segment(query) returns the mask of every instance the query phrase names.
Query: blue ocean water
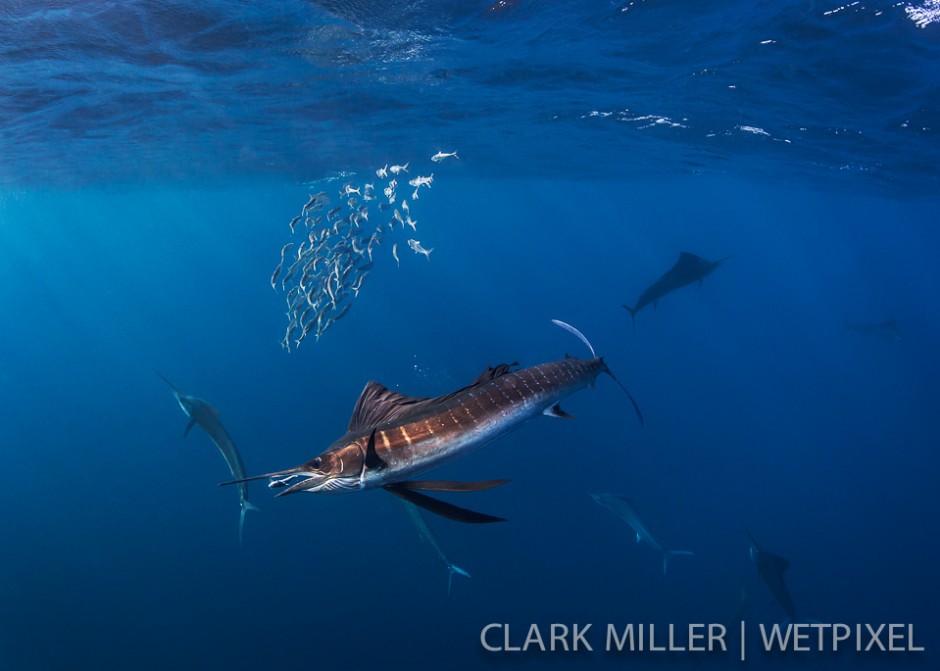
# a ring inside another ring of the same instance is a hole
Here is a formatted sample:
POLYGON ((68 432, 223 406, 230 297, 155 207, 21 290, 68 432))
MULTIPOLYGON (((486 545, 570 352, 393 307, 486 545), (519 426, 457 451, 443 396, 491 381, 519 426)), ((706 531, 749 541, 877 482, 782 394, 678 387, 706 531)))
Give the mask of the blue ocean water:
POLYGON ((741 2, 517 2, 320 3, 16 2, 0 7, 0 505, 0 669, 499 668, 722 667, 737 663, 736 649, 723 653, 489 653, 479 643, 484 625, 508 622, 518 645, 530 623, 594 623, 597 648, 607 623, 736 623, 745 589, 751 668, 931 668, 940 636, 934 526, 940 326, 937 208, 940 112, 937 3, 741 2), (198 428, 181 437, 187 420, 154 369, 218 409, 252 475, 294 466, 315 456, 340 435, 367 380, 419 397, 448 393, 500 361, 526 366, 587 352, 581 343, 549 322, 556 317, 579 327, 637 399, 647 420, 641 428, 620 389, 608 378, 562 402, 574 421, 540 418, 427 476, 458 480, 511 479, 504 487, 446 498, 509 521, 475 526, 424 515, 449 558, 473 576, 453 578, 392 497, 384 492, 278 498, 257 482, 239 546, 237 492, 215 485, 231 476, 213 444, 198 428), (411 202, 417 230, 397 232, 399 266, 384 241, 350 313, 322 335, 284 351, 285 299, 268 282, 295 217, 313 192, 374 181, 377 168, 404 162, 435 181, 411 202), (761 653, 755 626, 786 619, 748 558, 748 530, 763 547, 792 562, 786 578, 800 617, 821 623, 911 623, 924 653, 761 653), (711 275, 637 313, 635 331, 625 310, 683 251, 729 260, 711 275), (599 491, 628 495, 664 547, 693 550, 663 573, 659 555, 588 496, 599 491), (844 318, 860 324, 895 318, 901 340, 845 330, 844 318), (433 251, 427 260, 405 246, 412 235, 433 251), (432 153, 457 150, 460 158, 431 163, 432 153))

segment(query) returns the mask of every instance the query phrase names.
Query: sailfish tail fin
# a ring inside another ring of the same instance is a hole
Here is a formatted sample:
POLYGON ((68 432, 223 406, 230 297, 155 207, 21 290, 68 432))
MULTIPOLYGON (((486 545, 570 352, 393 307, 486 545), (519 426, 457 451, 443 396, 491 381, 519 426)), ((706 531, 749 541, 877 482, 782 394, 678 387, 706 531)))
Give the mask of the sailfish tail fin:
POLYGON ((626 309, 630 313, 631 317, 632 332, 635 337, 635 317, 637 310, 636 308, 632 308, 628 305, 622 303, 622 307, 626 309))
POLYGON ((605 364, 605 371, 626 394, 630 401, 641 426, 645 424, 643 415, 635 399, 628 389, 626 388, 614 374, 605 364))
POLYGON ((239 531, 239 543, 241 544, 243 540, 243 530, 246 512, 250 510, 255 511, 259 511, 261 510, 246 499, 242 499, 240 506, 239 531))
POLYGON ((469 573, 454 564, 450 563, 449 562, 448 567, 449 574, 447 594, 450 595, 452 583, 452 581, 454 574, 458 574, 467 578, 471 577, 469 573))
POLYGON ((557 319, 551 319, 552 323, 574 335, 582 341, 589 349, 593 358, 597 358, 596 352, 591 344, 585 336, 576 328, 567 323, 557 319))
MULTIPOLYGON (((644 424, 644 418, 636 401, 633 396, 613 373, 605 362, 603 372, 607 373, 627 395, 632 404, 641 426, 644 424)), ((576 328, 567 323, 557 319, 551 319, 552 323, 571 333, 580 339, 588 348, 594 358, 598 358, 596 353, 593 347, 586 337, 576 328)))
POLYGON ((663 572, 665 576, 668 572, 668 568, 670 559, 675 556, 694 556, 694 553, 690 551, 678 550, 668 550, 663 553, 663 572))

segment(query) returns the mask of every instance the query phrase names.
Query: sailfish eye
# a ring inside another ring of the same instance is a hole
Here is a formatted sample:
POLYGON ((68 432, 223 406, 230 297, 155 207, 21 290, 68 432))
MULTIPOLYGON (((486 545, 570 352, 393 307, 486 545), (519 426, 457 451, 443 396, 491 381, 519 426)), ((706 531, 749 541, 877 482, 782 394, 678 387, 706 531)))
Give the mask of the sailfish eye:
POLYGON ((322 462, 321 457, 316 457, 309 462, 309 466, 315 470, 319 470, 321 466, 322 462))

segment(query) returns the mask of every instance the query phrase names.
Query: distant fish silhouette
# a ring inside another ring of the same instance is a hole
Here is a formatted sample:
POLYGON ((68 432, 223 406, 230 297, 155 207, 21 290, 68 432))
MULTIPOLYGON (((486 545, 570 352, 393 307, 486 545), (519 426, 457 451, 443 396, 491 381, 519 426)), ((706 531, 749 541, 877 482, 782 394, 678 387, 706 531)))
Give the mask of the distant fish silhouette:
POLYGON ((892 317, 880 322, 870 323, 851 323, 845 315, 843 318, 846 331, 852 331, 866 336, 871 335, 877 336, 892 341, 901 340, 901 335, 896 320, 892 317))
POLYGON ((667 574, 670 559, 675 556, 692 556, 694 552, 679 550, 665 550, 653 536, 640 518, 631 500, 618 494, 592 494, 591 498, 597 503, 607 508, 631 527, 636 535, 637 544, 644 540, 663 556, 663 574, 667 574))
POLYGON ((751 542, 749 549, 749 553, 761 579, 766 583, 774 599, 784 611, 790 620, 794 620, 796 613, 794 605, 786 583, 784 575, 791 563, 784 558, 763 549, 748 531, 751 542))
MULTIPOLYGON (((245 478, 244 466, 233 440, 219 419, 219 411, 206 402, 196 397, 184 394, 178 389, 164 376, 155 370, 154 372, 169 385, 179 405, 190 420, 184 431, 184 438, 193 426, 197 424, 204 430, 219 449, 228 466, 234 478, 245 478)), ((239 488, 240 501, 239 542, 242 540, 245 515, 248 510, 259 510, 248 501, 248 489, 246 483, 240 483, 239 488)))
POLYGON ((643 291, 632 308, 624 303, 623 307, 628 310, 635 325, 635 314, 647 305, 652 304, 656 308, 659 300, 668 294, 678 289, 698 281, 699 283, 731 256, 715 261, 711 261, 687 252, 681 252, 675 265, 671 268, 656 281, 643 291))
POLYGON ((452 563, 444 552, 437 538, 424 519, 420 512, 418 507, 404 499, 400 499, 404 506, 409 518, 416 528, 419 534, 434 550, 447 567, 449 574, 447 591, 449 596, 451 590, 453 574, 458 574, 468 578, 472 577, 468 572, 452 563))

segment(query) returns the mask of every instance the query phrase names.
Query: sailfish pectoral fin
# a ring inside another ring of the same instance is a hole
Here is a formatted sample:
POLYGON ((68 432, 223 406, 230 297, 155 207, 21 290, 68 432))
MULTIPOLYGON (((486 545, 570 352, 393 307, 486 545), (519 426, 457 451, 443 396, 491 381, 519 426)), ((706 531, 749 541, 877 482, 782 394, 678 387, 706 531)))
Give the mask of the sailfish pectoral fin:
POLYGON ((367 446, 366 454, 364 462, 365 467, 371 470, 381 470, 386 468, 387 464, 377 453, 375 445, 375 437, 376 431, 374 428, 371 433, 367 446))
POLYGON ((424 491, 457 492, 473 492, 487 490, 507 483, 510 480, 502 479, 471 482, 464 482, 437 480, 421 480, 403 481, 392 485, 397 488, 413 491, 417 490, 424 491))
POLYGON ((440 516, 459 522, 476 524, 506 521, 504 518, 500 518, 469 510, 431 497, 406 488, 402 488, 395 484, 383 487, 389 492, 411 503, 440 516))
POLYGON ((196 418, 190 417, 189 421, 186 426, 183 433, 183 438, 186 438, 192 427, 196 425, 196 418))

